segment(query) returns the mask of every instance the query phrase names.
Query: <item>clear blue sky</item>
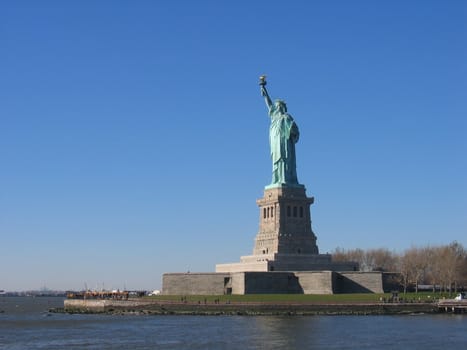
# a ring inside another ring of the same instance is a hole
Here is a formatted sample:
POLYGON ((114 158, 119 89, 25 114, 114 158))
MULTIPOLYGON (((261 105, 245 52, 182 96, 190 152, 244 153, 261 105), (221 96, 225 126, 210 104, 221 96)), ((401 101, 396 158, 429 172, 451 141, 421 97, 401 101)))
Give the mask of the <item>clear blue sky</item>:
POLYGON ((257 84, 259 74, 267 74, 271 97, 285 100, 302 133, 297 148, 298 177, 316 201, 312 208, 313 225, 321 252, 342 248, 386 248, 402 251, 412 245, 443 244, 456 240, 467 247, 467 1, 217 1, 8 1, 0 6, 0 289, 13 290, 47 288, 78 289, 88 287, 160 289, 162 272, 213 271, 215 264, 239 261, 239 256, 251 254, 258 225, 257 199, 271 179, 268 137, 269 118, 257 84))

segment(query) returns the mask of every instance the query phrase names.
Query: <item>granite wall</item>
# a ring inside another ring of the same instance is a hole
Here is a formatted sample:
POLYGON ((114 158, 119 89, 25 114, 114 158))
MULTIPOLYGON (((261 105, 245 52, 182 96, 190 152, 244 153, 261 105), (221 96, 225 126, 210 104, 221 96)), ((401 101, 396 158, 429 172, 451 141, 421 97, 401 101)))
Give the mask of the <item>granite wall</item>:
POLYGON ((341 272, 336 274, 334 286, 334 293, 384 293, 383 284, 383 280, 381 272, 341 272))
POLYGON ((231 281, 231 277, 229 273, 168 273, 163 275, 163 286, 162 293, 168 295, 220 295, 227 294, 227 284, 231 281))
POLYGON ((347 271, 343 272, 323 271, 299 271, 297 272, 247 272, 225 273, 169 273, 163 275, 163 286, 162 293, 168 295, 212 295, 235 294, 318 294, 349 293, 383 293, 383 274, 379 272, 355 272, 347 271))

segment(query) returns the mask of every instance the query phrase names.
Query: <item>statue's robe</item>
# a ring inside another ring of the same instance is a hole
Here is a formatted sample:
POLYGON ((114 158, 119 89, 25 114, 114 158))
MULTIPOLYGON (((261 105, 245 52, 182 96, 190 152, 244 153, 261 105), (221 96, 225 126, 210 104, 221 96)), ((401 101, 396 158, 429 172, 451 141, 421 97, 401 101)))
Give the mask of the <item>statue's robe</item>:
POLYGON ((273 166, 272 184, 298 184, 296 168, 295 143, 298 141, 299 135, 298 127, 290 114, 286 113, 282 113, 277 109, 273 108, 270 112, 271 121, 270 130, 270 141, 271 155, 273 166))

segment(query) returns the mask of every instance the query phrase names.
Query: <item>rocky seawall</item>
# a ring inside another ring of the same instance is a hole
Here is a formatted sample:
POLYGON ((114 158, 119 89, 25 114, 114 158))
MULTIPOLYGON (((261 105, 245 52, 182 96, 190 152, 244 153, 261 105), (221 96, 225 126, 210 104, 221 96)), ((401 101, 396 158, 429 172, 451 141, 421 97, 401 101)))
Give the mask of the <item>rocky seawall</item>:
POLYGON ((438 307, 436 303, 295 303, 291 302, 283 303, 244 302, 226 303, 206 303, 202 302, 194 303, 173 302, 138 299, 131 300, 65 300, 63 309, 53 309, 52 312, 83 313, 130 314, 175 315, 382 315, 432 313, 438 313, 438 307))

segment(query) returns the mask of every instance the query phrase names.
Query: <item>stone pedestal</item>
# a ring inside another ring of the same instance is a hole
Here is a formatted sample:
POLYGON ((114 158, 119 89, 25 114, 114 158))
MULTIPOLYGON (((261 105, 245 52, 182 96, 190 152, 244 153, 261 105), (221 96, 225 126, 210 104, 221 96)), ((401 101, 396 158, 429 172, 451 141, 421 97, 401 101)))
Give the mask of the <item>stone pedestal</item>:
POLYGON ((316 242, 316 236, 312 230, 310 208, 314 201, 314 197, 307 197, 304 185, 290 186, 266 187, 263 198, 256 200, 259 208, 259 229, 255 239, 253 255, 240 257, 240 263, 222 264, 216 264, 216 272, 279 271, 351 270, 355 269, 355 264, 332 264, 330 254, 320 254, 316 242))
POLYGON ((298 187, 279 187, 266 189, 264 192, 264 197, 256 201, 259 208, 259 230, 255 240, 253 255, 284 254, 318 254, 318 248, 316 244, 316 237, 312 231, 311 224, 310 206, 315 199, 307 197, 303 186, 298 187))

